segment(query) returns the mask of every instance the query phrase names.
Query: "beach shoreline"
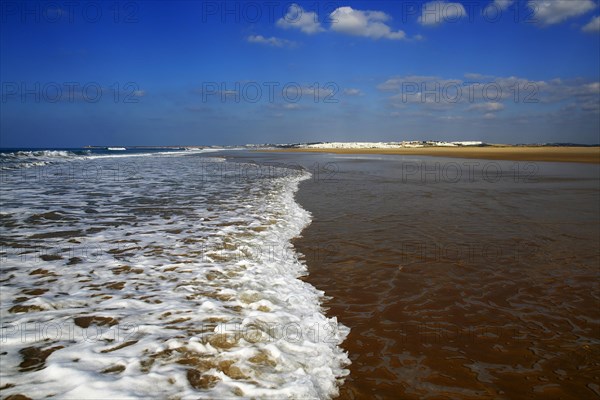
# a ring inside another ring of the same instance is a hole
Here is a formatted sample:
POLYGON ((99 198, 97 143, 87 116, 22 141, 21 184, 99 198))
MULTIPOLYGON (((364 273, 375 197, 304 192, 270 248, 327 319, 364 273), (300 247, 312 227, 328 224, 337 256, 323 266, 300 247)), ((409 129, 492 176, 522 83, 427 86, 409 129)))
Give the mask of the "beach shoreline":
POLYGON ((350 154, 368 154, 425 156, 459 158, 497 160, 530 161, 587 163, 600 164, 600 147, 552 147, 491 146, 487 147, 430 147, 387 149, 382 148, 358 149, 293 148, 260 150, 262 152, 296 152, 319 153, 350 154))
MULTIPOLYGON (((270 153, 300 165, 336 163, 335 174, 319 174, 301 184, 295 200, 314 217, 312 222, 293 243, 307 264, 309 274, 302 279, 326 294, 327 317, 335 317, 351 331, 341 346, 347 351, 352 362, 348 367, 351 371, 340 388, 340 399, 368 399, 374 397, 417 399, 429 396, 455 398, 526 398, 538 392, 542 397, 588 398, 594 391, 589 382, 597 383, 587 351, 573 345, 572 334, 579 331, 582 344, 592 341, 598 326, 583 321, 598 315, 594 300, 597 290, 592 283, 597 279, 597 254, 593 249, 597 233, 598 169, 593 164, 542 164, 532 180, 515 179, 509 174, 496 181, 485 180, 483 163, 475 167, 474 179, 440 179, 430 183, 422 177, 433 173, 436 159, 424 158, 417 171, 406 179, 402 178, 403 165, 411 162, 398 157, 378 157, 374 154, 358 157, 337 157, 326 153, 270 153), (558 318, 567 318, 576 325, 554 323, 558 318), (562 372, 573 380, 564 382, 562 372), (553 359, 544 358, 553 350, 553 359)), ((497 161, 505 169, 512 163, 497 161)))

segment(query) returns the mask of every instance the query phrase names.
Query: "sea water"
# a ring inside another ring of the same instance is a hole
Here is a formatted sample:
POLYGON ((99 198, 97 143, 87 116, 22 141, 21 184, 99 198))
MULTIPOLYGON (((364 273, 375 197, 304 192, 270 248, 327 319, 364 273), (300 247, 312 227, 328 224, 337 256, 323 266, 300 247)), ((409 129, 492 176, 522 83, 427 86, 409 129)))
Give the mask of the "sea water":
POLYGON ((326 317, 321 306, 324 293, 298 278, 306 273, 306 266, 290 242, 311 222, 311 215, 293 200, 299 183, 311 175, 303 169, 230 162, 203 151, 105 151, 63 150, 16 150, 0 152, 2 186, 0 215, 1 243, 0 292, 2 395, 21 394, 34 398, 214 398, 233 397, 290 398, 331 398, 348 373, 349 358, 340 346, 349 330, 335 319, 326 317))

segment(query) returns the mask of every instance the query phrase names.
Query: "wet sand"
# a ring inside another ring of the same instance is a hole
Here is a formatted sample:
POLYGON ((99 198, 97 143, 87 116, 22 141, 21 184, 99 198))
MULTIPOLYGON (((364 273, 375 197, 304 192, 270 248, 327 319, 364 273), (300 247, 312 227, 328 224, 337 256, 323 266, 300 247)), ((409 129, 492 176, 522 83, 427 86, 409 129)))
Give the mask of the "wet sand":
POLYGON ((599 259, 600 216, 599 171, 595 165, 446 159, 411 156, 287 153, 256 153, 251 156, 258 162, 284 162, 303 165, 313 173, 313 179, 302 183, 296 200, 313 215, 313 222, 294 243, 304 256, 310 273, 305 279, 329 296, 327 313, 352 329, 343 345, 352 359, 351 372, 341 390, 341 399, 406 399, 439 398, 476 399, 554 398, 575 399, 600 397, 600 314, 599 259), (474 166, 473 174, 463 173, 459 181, 444 172, 447 166, 463 168, 474 166), (490 165, 501 171, 500 177, 485 172, 490 165))
POLYGON ((492 146, 488 147, 434 147, 391 149, 282 149, 273 151, 292 152, 310 152, 344 154, 385 154, 408 155, 423 155, 439 157, 449 157, 479 159, 523 161, 577 162, 584 163, 600 163, 600 147, 510 147, 492 146))

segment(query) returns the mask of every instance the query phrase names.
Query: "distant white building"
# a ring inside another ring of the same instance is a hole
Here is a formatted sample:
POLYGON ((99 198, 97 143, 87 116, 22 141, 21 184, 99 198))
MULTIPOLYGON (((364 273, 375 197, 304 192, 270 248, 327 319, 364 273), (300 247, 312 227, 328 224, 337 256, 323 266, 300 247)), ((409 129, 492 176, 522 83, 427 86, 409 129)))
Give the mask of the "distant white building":
POLYGON ((461 141, 457 142, 451 142, 454 144, 462 146, 478 146, 483 144, 483 142, 479 141, 461 141))
POLYGON ((401 142, 332 142, 300 145, 300 147, 307 148, 330 149, 384 149, 407 148, 415 148, 427 146, 447 147, 466 146, 474 146, 483 144, 483 142, 477 141, 463 141, 453 142, 431 141, 403 141, 401 142))

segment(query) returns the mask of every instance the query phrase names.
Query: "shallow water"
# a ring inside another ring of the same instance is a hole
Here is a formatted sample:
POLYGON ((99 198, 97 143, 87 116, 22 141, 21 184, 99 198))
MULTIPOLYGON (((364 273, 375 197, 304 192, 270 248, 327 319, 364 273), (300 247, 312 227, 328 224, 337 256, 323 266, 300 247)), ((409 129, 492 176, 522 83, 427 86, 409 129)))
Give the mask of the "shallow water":
POLYGON ((350 374, 341 388, 341 399, 502 398, 553 398, 576 399, 600 397, 600 205, 599 166, 582 164, 472 160, 406 156, 309 154, 255 154, 250 157, 259 163, 279 160, 308 167, 314 176, 300 185, 297 201, 313 215, 313 222, 294 243, 305 256, 310 273, 305 279, 328 295, 328 312, 352 330, 341 346, 350 353, 350 374))
POLYGON ((290 242, 312 219, 293 199, 299 182, 310 177, 304 170, 276 167, 259 170, 255 166, 195 153, 93 157, 46 154, 41 166, 27 154, 28 168, 8 168, 2 176, 0 306, 2 327, 1 380, 2 395, 22 394, 34 398, 210 398, 258 396, 268 398, 326 398, 335 395, 347 371, 348 358, 339 346, 348 329, 322 313, 322 293, 298 278, 306 269, 290 242))
POLYGON ((38 396, 81 397, 110 392, 115 396, 205 397, 250 396, 309 398, 335 396, 339 388, 340 399, 371 398, 593 398, 600 395, 600 211, 599 166, 592 165, 490 161, 423 157, 233 152, 228 151, 207 162, 202 155, 111 161, 97 160, 83 169, 75 163, 68 178, 47 183, 49 174, 19 173, 2 194, 2 320, 3 324, 2 385, 2 395, 22 393, 38 396), (61 340, 47 340, 57 319, 64 332, 61 340), (90 340, 81 340, 82 333, 101 332, 90 340), (62 377, 69 376, 71 384, 65 386, 62 377))
POLYGON ((307 257, 310 274, 306 280, 331 296, 329 313, 352 329, 343 346, 349 353, 353 364, 340 398, 564 398, 579 399, 600 396, 600 227, 599 166, 454 159, 330 155, 319 160, 321 165, 334 164, 320 181, 312 180, 302 183, 297 201, 313 214, 314 220, 295 243, 307 257))

